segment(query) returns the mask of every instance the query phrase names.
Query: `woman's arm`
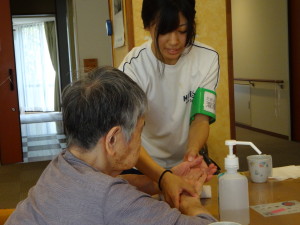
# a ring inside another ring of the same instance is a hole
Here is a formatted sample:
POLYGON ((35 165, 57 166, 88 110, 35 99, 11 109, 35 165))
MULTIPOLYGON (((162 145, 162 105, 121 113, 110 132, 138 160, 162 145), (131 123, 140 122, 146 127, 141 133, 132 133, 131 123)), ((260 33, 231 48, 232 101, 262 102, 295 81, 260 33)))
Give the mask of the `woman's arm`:
POLYGON ((188 138, 188 144, 186 153, 184 157, 184 161, 193 161, 199 154, 200 149, 203 147, 207 140, 209 135, 209 117, 205 115, 201 114, 196 114, 195 117, 190 126, 188 138))
POLYGON ((156 163, 146 151, 143 146, 141 146, 140 155, 137 163, 136 166, 141 172, 145 174, 153 180, 157 182, 160 176, 165 169, 156 163))
MULTIPOLYGON (((195 117, 190 126, 188 138, 188 144, 186 153, 184 157, 184 161, 188 161, 190 162, 194 160, 199 156, 199 152, 206 142, 208 138, 209 134, 209 117, 205 115, 201 114, 196 114, 195 117)), ((208 182, 213 176, 213 175, 217 170, 217 166, 213 164, 207 165, 204 161, 199 165, 208 173, 207 180, 208 182)))
POLYGON ((159 193, 159 189, 157 183, 155 182, 147 176, 146 175, 128 174, 124 174, 117 176, 126 180, 132 185, 136 187, 137 189, 150 195, 154 195, 159 193))

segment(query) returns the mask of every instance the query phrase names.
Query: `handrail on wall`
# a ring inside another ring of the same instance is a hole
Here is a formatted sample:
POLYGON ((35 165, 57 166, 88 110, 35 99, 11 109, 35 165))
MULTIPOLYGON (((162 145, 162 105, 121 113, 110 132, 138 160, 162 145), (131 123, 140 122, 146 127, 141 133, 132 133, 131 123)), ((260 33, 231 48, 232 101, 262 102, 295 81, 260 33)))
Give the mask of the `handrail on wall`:
POLYGON ((283 88, 284 81, 282 80, 277 80, 261 79, 257 79, 241 78, 234 78, 234 81, 242 81, 249 82, 249 84, 251 84, 254 88, 255 84, 253 83, 257 82, 270 83, 274 83, 279 85, 282 90, 283 88))

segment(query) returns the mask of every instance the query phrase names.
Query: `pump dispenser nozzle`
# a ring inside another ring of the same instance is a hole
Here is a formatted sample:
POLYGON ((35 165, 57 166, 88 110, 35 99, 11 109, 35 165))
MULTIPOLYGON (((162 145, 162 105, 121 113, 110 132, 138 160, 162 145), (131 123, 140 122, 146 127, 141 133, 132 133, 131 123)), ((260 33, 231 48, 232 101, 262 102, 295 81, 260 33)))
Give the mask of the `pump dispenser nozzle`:
MULTIPOLYGON (((229 149, 232 149, 229 151, 232 151, 233 145, 248 145, 252 147, 258 154, 262 154, 262 152, 251 142, 240 141, 232 140, 226 140, 225 143, 225 145, 229 146, 229 149)), ((233 154, 233 152, 229 152, 232 154, 233 154)))
POLYGON ((248 145, 252 147, 258 154, 262 154, 262 152, 251 142, 240 141, 232 140, 226 140, 225 143, 229 148, 229 154, 225 159, 225 167, 226 169, 231 168, 239 169, 239 164, 238 159, 234 153, 233 155, 233 146, 236 145, 248 145))

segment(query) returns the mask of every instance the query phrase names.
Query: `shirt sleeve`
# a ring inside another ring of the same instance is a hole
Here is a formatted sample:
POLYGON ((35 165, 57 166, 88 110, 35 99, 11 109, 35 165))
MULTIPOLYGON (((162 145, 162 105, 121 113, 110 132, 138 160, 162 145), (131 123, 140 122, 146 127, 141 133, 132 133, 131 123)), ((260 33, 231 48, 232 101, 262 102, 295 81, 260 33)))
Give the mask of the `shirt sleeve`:
POLYGON ((201 85, 202 88, 208 89, 214 91, 215 91, 218 85, 220 73, 219 56, 217 52, 213 51, 212 52, 214 53, 211 61, 210 66, 203 83, 201 85))
POLYGON ((137 83, 142 90, 147 94, 148 80, 148 79, 145 74, 145 72, 140 72, 145 70, 144 69, 143 67, 142 67, 138 69, 137 67, 136 69, 136 65, 133 65, 127 62, 123 63, 119 66, 119 70, 123 71, 126 75, 130 77, 133 81, 137 83))
POLYGON ((205 225, 210 223, 216 221, 214 218, 207 214, 203 214, 196 216, 192 217, 183 215, 176 209, 170 208, 168 204, 162 201, 159 201, 144 193, 137 190, 132 186, 128 184, 123 184, 125 183, 121 181, 113 183, 107 192, 106 198, 104 202, 105 206, 104 215, 105 224, 119 224, 134 225, 141 224, 146 225, 169 224, 167 225, 176 224, 181 225, 185 224, 189 224, 191 225, 196 224, 205 225))
POLYGON ((120 65, 118 69, 125 73, 127 75, 133 80, 137 83, 138 83, 138 78, 137 78, 135 69, 131 65, 126 59, 126 57, 123 62, 120 65))

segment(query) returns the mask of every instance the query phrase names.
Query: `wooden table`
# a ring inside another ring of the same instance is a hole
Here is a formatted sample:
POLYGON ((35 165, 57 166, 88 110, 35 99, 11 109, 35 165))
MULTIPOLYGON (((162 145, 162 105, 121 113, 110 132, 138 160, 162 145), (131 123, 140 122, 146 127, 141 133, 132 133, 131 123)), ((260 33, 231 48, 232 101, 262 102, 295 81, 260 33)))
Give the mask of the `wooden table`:
MULTIPOLYGON (((270 179, 265 183, 252 183, 248 176, 249 186, 249 200, 250 206, 252 206, 260 204, 273 203, 285 201, 294 200, 300 201, 300 179, 290 179, 282 181, 278 181, 270 179)), ((300 225, 300 213, 296 213, 292 214, 277 216, 265 217, 260 214, 254 210, 250 208, 250 225, 300 225)), ((215 218, 219 219, 218 200, 218 185, 217 176, 216 176, 206 184, 211 185, 212 189, 212 199, 203 199, 201 200, 203 204, 212 214, 215 218)))

